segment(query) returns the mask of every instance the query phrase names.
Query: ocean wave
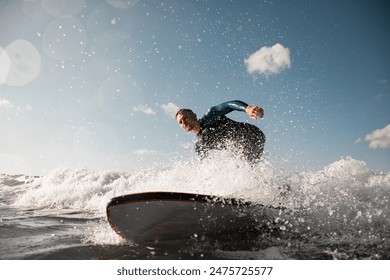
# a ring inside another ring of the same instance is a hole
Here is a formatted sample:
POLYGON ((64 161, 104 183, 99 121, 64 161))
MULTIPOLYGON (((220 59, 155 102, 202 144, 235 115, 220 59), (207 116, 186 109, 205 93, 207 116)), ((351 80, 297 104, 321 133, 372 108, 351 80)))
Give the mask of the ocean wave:
MULTIPOLYGON (((318 171, 287 173, 265 161, 253 166, 238 159, 232 160, 226 155, 220 154, 208 160, 177 161, 163 168, 153 168, 136 172, 129 172, 110 170, 96 172, 86 169, 63 169, 53 170, 49 175, 41 177, 16 176, 0 175, 0 190, 3 196, 12 199, 11 203, 0 201, 16 209, 37 209, 41 211, 57 213, 66 213, 74 211, 90 222, 83 238, 84 242, 98 244, 118 244, 122 242, 110 228, 106 220, 106 206, 112 197, 133 193, 157 191, 186 192, 205 194, 242 199, 263 205, 280 206, 285 210, 274 216, 271 224, 266 223, 272 232, 284 232, 286 239, 298 242, 311 242, 316 239, 325 244, 342 244, 343 240, 351 246, 356 242, 365 248, 363 242, 370 242, 376 246, 388 246, 385 240, 390 224, 390 173, 370 171, 364 162, 349 157, 343 158, 328 165, 318 171)), ((327 245, 326 250, 333 250, 333 246, 327 245)), ((259 221, 259 227, 264 226, 263 222, 259 221)))
POLYGON ((19 206, 58 208, 72 208, 90 210, 95 210, 104 215, 106 204, 112 197, 131 193, 151 191, 189 192, 240 198, 259 203, 274 205, 282 202, 286 207, 297 208, 326 205, 333 206, 345 203, 352 206, 370 204, 374 206, 382 207, 388 205, 388 195, 390 188, 390 174, 370 171, 364 162, 347 157, 332 163, 317 172, 301 172, 285 174, 272 165, 265 161, 254 167, 241 160, 220 156, 209 160, 201 161, 196 160, 184 162, 179 161, 163 168, 148 169, 130 173, 121 171, 103 171, 97 172, 86 169, 58 169, 46 176, 37 178, 26 178, 18 183, 15 178, 3 182, 10 182, 13 186, 24 185, 28 180, 29 184, 28 189, 15 198, 14 205, 19 206))

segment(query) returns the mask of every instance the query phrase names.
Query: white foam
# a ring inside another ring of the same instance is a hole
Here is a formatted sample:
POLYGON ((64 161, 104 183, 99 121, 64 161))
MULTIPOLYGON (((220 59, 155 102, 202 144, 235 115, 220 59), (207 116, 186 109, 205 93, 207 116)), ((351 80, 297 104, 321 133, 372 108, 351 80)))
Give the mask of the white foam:
POLYGON ((117 235, 106 221, 102 221, 98 222, 95 222, 91 223, 86 232, 84 237, 82 241, 86 243, 90 243, 102 245, 117 245, 125 243, 126 241, 117 235))
POLYGON ((15 203, 19 205, 34 205, 42 207, 73 208, 99 211, 103 214, 106 203, 113 197, 130 193, 152 191, 170 191, 200 193, 214 195, 238 197, 266 204, 271 204, 279 197, 282 186, 290 185, 291 206, 306 206, 312 202, 325 203, 321 198, 330 197, 346 192, 345 196, 348 197, 348 192, 355 192, 355 195, 359 195, 359 191, 382 189, 388 190, 390 186, 390 174, 370 172, 364 162, 348 158, 342 159, 327 166, 323 170, 316 172, 304 172, 289 174, 282 174, 267 162, 263 162, 254 167, 237 159, 232 160, 225 155, 220 155, 209 160, 201 161, 195 160, 184 162, 178 161, 164 168, 149 169, 131 173, 119 171, 106 171, 96 172, 85 169, 78 169, 74 170, 64 169, 55 170, 50 174, 36 181, 36 185, 17 199, 15 203))
MULTIPOLYGON (((280 217, 276 224, 281 230, 288 229, 298 231, 302 230, 323 229, 326 234, 346 234, 350 231, 380 232, 390 225, 390 205, 389 201, 390 177, 389 173, 378 173, 369 170, 364 162, 348 157, 332 163, 317 172, 305 172, 285 174, 265 161, 254 167, 237 159, 233 160, 225 155, 221 154, 212 159, 201 161, 195 160, 183 162, 179 161, 163 168, 156 168, 129 173, 118 171, 107 171, 95 172, 85 169, 71 170, 67 169, 55 170, 49 175, 30 182, 29 189, 16 198, 14 206, 23 207, 84 210, 88 216, 105 219, 107 202, 113 197, 133 193, 155 191, 188 192, 242 198, 259 203, 277 206, 281 204, 294 211, 289 217, 280 217)), ((118 242, 109 230, 108 223, 103 222, 95 225, 95 228, 87 233, 87 239, 101 244, 103 239, 110 244, 118 242)))

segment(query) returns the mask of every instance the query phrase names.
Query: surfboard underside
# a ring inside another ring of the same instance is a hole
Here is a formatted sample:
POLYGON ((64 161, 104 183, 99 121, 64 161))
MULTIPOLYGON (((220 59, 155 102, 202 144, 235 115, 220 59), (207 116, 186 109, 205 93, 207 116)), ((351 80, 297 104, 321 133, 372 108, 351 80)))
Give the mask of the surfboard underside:
POLYGON ((221 237, 225 238, 253 230, 258 224, 257 220, 250 210, 256 206, 237 200, 227 200, 222 198, 204 195, 192 194, 157 192, 127 195, 113 198, 107 206, 107 214, 108 220, 112 228, 122 237, 135 243, 150 243, 167 242, 196 239, 201 239, 205 237, 221 237))

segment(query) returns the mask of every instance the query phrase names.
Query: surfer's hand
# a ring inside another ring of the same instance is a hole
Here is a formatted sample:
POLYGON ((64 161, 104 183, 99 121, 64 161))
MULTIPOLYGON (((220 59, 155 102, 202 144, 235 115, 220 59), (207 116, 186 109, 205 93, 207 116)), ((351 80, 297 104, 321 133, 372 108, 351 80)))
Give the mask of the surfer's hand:
POLYGON ((246 108, 246 112, 252 119, 257 120, 258 116, 260 118, 263 118, 264 114, 264 110, 260 107, 256 106, 252 106, 248 105, 246 108))

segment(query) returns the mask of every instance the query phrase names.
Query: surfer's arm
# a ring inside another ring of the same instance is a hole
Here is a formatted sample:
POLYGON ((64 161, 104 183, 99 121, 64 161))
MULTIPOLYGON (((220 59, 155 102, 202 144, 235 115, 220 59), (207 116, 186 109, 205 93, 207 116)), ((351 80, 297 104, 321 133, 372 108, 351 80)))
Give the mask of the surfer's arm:
POLYGON ((241 111, 245 112, 246 109, 248 105, 244 102, 237 100, 232 100, 234 101, 230 101, 222 103, 216 106, 211 107, 208 112, 209 113, 220 116, 225 115, 233 111, 241 111))
POLYGON ((259 117, 262 118, 263 116, 263 109, 257 106, 251 106, 244 102, 237 100, 232 100, 234 101, 230 101, 222 103, 216 106, 211 107, 206 113, 203 119, 207 122, 213 123, 216 119, 229 113, 233 111, 239 111, 246 112, 251 118, 256 120, 258 116, 259 117))

